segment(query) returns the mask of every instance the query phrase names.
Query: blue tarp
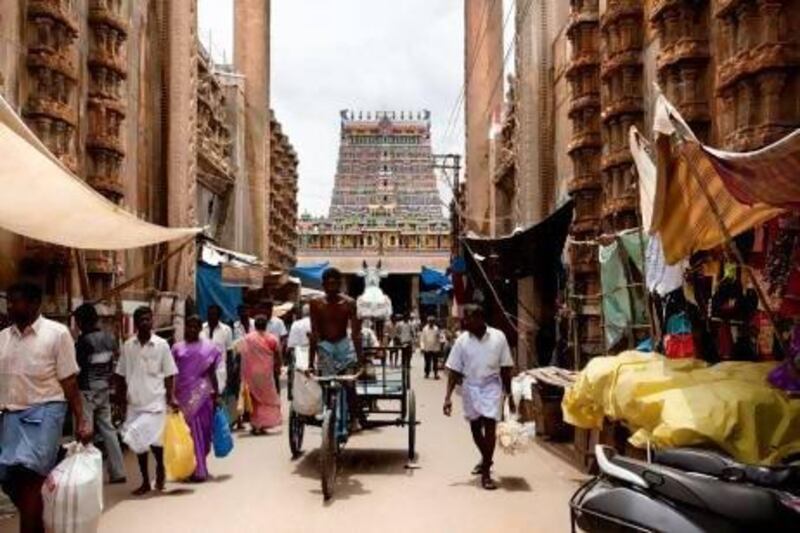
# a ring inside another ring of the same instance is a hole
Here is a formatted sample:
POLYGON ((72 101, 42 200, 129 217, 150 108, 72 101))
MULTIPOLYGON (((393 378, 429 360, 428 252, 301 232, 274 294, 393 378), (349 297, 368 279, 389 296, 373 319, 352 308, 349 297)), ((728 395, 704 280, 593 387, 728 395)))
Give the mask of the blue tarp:
POLYGON ((423 266, 420 275, 421 280, 423 287, 427 288, 436 289, 440 291, 448 291, 452 290, 452 284, 450 279, 446 274, 431 268, 423 266))
POLYGON ((197 269, 196 278, 196 286, 198 313, 205 322, 208 306, 215 303, 221 306, 223 310, 223 321, 232 322, 237 319, 237 307, 243 303, 242 287, 230 287, 222 285, 221 268, 208 265, 200 262, 197 269))
POLYGON ((295 266, 291 271, 291 275, 300 279, 302 286, 312 288, 320 288, 322 284, 322 274, 329 268, 330 263, 326 261, 321 263, 295 266))
POLYGON ((428 306, 446 305, 448 302, 448 298, 447 294, 440 291, 432 290, 432 291, 419 292, 419 297, 421 305, 428 306))

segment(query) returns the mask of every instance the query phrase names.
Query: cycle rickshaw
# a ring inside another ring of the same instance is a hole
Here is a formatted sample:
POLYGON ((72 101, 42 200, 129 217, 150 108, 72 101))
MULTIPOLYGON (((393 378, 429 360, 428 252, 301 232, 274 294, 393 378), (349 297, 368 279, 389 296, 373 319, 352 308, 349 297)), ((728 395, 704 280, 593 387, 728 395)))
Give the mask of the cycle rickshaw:
MULTIPOLYGON (((300 415, 291 407, 292 383, 289 387, 290 404, 289 419, 289 443, 293 460, 302 454, 305 425, 321 427, 322 437, 320 448, 320 466, 323 497, 328 501, 333 495, 340 453, 349 438, 349 410, 344 391, 345 384, 352 383, 356 390, 359 420, 364 429, 392 426, 407 428, 407 450, 409 463, 416 457, 416 428, 417 424, 415 395, 411 387, 410 366, 412 350, 410 345, 398 347, 378 347, 365 349, 366 360, 374 363, 374 374, 361 372, 356 374, 314 378, 322 388, 322 412, 314 416, 300 415), (388 362, 390 354, 400 354, 401 364, 399 368, 389 367, 388 362)), ((294 368, 291 364, 289 376, 294 376, 294 368)))

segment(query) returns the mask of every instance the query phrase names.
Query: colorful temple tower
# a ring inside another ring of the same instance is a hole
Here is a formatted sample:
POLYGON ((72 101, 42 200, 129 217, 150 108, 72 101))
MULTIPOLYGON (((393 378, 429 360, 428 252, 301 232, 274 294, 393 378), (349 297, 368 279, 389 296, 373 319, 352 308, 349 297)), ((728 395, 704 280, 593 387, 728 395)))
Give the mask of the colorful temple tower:
POLYGON ((359 112, 343 110, 341 114, 339 157, 332 198, 328 217, 316 218, 305 216, 299 222, 300 244, 298 263, 328 261, 348 275, 358 273, 364 260, 374 263, 380 258, 384 269, 395 276, 406 276, 405 282, 401 279, 394 297, 406 302, 401 308, 416 308, 417 275, 423 265, 443 269, 447 266, 450 247, 450 223, 444 215, 433 166, 430 112, 387 111, 359 112))

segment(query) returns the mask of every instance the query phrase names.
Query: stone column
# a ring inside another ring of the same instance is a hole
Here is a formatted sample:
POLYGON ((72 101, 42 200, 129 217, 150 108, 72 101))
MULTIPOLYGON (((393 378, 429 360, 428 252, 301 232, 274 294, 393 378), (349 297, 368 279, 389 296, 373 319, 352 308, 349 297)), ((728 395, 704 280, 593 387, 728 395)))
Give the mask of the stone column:
POLYGON ((257 253, 267 265, 269 261, 269 224, 268 207, 270 203, 270 151, 271 147, 270 130, 270 40, 269 36, 270 16, 270 0, 235 0, 234 15, 235 30, 234 57, 235 68, 245 77, 245 145, 246 169, 252 193, 251 198, 253 214, 254 242, 257 253))
MULTIPOLYGON (((197 0, 175 0, 168 3, 167 18, 168 42, 167 77, 168 96, 167 183, 168 224, 173 227, 196 225, 196 182, 197 62, 198 58, 197 39, 197 0)), ((170 260, 168 288, 182 296, 194 295, 195 245, 189 245, 174 259, 170 260)), ((182 242, 172 242, 170 248, 180 246, 182 242)))
POLYGON ((481 234, 489 234, 491 179, 489 161, 489 131, 493 114, 500 111, 503 97, 503 41, 502 28, 503 8, 501 0, 465 0, 465 107, 466 129, 466 202, 467 228, 481 234))

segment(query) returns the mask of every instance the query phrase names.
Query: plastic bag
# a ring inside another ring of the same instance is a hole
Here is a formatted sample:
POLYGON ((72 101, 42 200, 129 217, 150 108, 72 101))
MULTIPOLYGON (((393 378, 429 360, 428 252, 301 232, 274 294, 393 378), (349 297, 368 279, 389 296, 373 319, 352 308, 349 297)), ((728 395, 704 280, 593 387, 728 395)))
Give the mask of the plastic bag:
POLYGON ((163 413, 140 413, 133 419, 125 423, 121 430, 122 441, 136 454, 146 453, 154 443, 159 443, 162 438, 164 427, 164 418, 163 413))
POLYGON ((507 454, 512 455, 529 450, 534 445, 536 433, 535 422, 519 423, 517 415, 512 415, 506 405, 504 420, 497 425, 497 442, 500 448, 507 454))
POLYGON ((167 414, 164 432, 164 463, 168 480, 173 481, 189 478, 194 472, 196 467, 196 460, 194 450, 194 445, 189 428, 181 412, 167 414))
POLYGON ((214 452, 215 456, 219 458, 225 457, 233 450, 234 444, 230 429, 230 423, 222 407, 217 407, 215 412, 212 439, 214 452))
POLYGON ((103 509, 103 473, 101 452, 92 445, 85 446, 79 443, 73 443, 68 446, 67 457, 56 466, 47 477, 41 490, 44 505, 43 516, 46 530, 50 533, 93 533, 98 530, 99 522, 103 509))
POLYGON ((295 412, 302 415, 309 416, 316 416, 322 409, 322 389, 318 382, 306 376, 303 372, 295 371, 293 383, 293 395, 292 406, 295 412))
POLYGON ((246 383, 242 383, 239 398, 237 404, 237 412, 244 414, 252 413, 252 401, 250 396, 249 389, 246 383))

